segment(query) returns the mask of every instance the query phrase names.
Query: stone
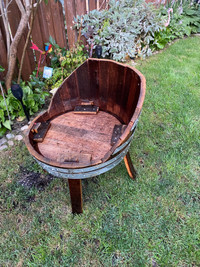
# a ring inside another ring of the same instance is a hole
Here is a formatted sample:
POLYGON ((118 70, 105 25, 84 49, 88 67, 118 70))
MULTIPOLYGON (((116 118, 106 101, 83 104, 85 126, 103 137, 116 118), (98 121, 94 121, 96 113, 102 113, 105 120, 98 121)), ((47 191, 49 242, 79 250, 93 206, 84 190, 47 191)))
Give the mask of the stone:
POLYGON ((28 129, 28 125, 23 125, 25 126, 21 127, 21 131, 24 131, 28 129))
POLYGON ((8 143, 9 146, 13 146, 14 144, 15 143, 11 140, 9 140, 8 143))
POLYGON ((14 138, 14 134, 9 133, 5 135, 7 136, 6 137, 8 140, 14 138))
POLYGON ((23 139, 23 136, 21 135, 16 135, 15 138, 15 140, 19 141, 23 139))
POLYGON ((7 145, 3 145, 1 146, 0 147, 0 151, 1 151, 8 148, 8 146, 7 145))
POLYGON ((0 146, 7 142, 7 139, 4 137, 0 139, 0 146))

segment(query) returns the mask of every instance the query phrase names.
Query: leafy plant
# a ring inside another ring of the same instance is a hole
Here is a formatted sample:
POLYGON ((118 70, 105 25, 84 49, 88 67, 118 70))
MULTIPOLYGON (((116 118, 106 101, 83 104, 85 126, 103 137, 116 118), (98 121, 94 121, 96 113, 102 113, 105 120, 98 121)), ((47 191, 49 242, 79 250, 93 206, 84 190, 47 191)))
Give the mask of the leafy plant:
POLYGON ((73 70, 74 70, 79 66, 86 60, 87 56, 86 52, 84 49, 84 45, 77 43, 73 49, 69 50, 64 49, 59 47, 54 40, 51 36, 49 41, 52 45, 51 60, 51 67, 55 68, 54 69, 53 71, 53 75, 51 78, 47 79, 46 84, 53 89, 59 87, 59 86, 67 76, 69 76, 73 70))
MULTIPOLYGON (((22 87, 24 96, 23 97, 23 101, 29 111, 30 115, 32 115, 39 110, 45 102, 45 98, 50 94, 44 90, 45 83, 41 81, 40 80, 40 79, 35 77, 33 73, 29 82, 26 83, 25 81, 21 82, 20 85, 22 87)), ((18 117, 24 117, 24 112, 20 103, 12 94, 11 90, 8 90, 8 94, 6 96, 6 101, 11 118, 11 120, 13 120, 18 117)), ((5 133, 7 129, 11 130, 11 126, 9 121, 7 112, 3 97, 4 96, 0 95, 0 135, 1 137, 5 133)))
MULTIPOLYGON (((195 33, 200 32, 200 6, 192 2, 184 1, 181 2, 179 1, 176 2, 172 3, 172 6, 174 11, 171 18, 169 26, 164 30, 160 31, 155 34, 155 39, 151 46, 153 50, 153 48, 163 49, 167 43, 176 38, 182 38, 186 35, 187 36, 191 35, 191 33, 195 33)), ((163 14, 163 16, 167 16, 167 10, 164 6, 161 10, 161 14, 163 14)))
POLYGON ((4 72, 5 70, 0 64, 0 72, 4 72))
POLYGON ((151 53, 150 43, 153 42, 155 33, 165 28, 162 15, 153 7, 153 5, 142 0, 138 0, 134 1, 130 0, 123 0, 119 1, 111 0, 109 3, 109 9, 100 11, 94 10, 83 16, 78 16, 75 20, 76 24, 75 25, 77 29, 82 28, 82 33, 86 38, 89 45, 95 44, 93 45, 101 44, 103 47, 103 57, 110 57, 118 61, 124 61, 128 57, 132 58, 139 57, 144 57, 150 55, 151 53))

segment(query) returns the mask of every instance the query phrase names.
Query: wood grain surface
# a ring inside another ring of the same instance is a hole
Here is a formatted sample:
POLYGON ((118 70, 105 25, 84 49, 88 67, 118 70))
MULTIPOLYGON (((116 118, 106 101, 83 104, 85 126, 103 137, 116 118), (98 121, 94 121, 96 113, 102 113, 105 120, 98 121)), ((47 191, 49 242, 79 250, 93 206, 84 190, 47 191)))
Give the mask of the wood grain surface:
POLYGON ((96 165, 106 161, 111 157, 116 148, 126 141, 131 133, 135 121, 139 118, 144 100, 146 84, 145 77, 136 69, 127 65, 115 62, 111 60, 89 58, 67 78, 63 82, 53 97, 50 104, 47 112, 37 117, 32 123, 50 120, 53 124, 42 144, 38 145, 34 143, 33 138, 30 132, 25 140, 30 153, 38 160, 45 163, 62 168, 81 168, 96 165), (75 107, 85 101, 91 101, 102 111, 97 115, 83 115, 89 117, 81 117, 81 114, 71 114, 66 112, 73 111, 75 107), (127 125, 125 130, 118 139, 116 143, 111 146, 110 141, 114 125, 119 123, 127 125), (98 128, 100 124, 106 129, 106 133, 101 132, 98 128), (66 153, 71 156, 65 157, 66 153), (77 159, 77 153, 80 159, 77 159))
POLYGON ((64 114, 57 117, 51 121, 51 126, 46 135, 42 143, 38 143, 38 151, 45 157, 58 162, 67 162, 71 160, 73 162, 85 163, 89 163, 91 159, 94 160, 100 159, 110 150, 111 146, 111 140, 114 126, 120 123, 115 117, 108 113, 101 111, 95 115, 75 114, 72 112, 68 112, 64 114))

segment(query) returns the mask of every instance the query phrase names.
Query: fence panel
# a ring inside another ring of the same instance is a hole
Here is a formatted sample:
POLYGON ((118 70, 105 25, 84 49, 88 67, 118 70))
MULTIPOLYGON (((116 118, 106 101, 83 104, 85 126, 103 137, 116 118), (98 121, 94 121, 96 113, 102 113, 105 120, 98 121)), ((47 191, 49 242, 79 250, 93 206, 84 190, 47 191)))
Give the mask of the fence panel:
MULTIPOLYGON (((49 0, 47 5, 42 1, 39 6, 36 15, 34 19, 32 31, 31 35, 25 55, 24 62, 22 70, 22 78, 26 80, 28 79, 30 74, 35 68, 35 58, 38 63, 40 53, 36 51, 35 53, 30 49, 32 40, 42 51, 45 47, 45 43, 49 41, 49 37, 52 36, 60 47, 66 47, 72 48, 77 41, 78 32, 73 28, 74 24, 73 22, 75 16, 86 14, 87 12, 100 7, 104 9, 105 3, 109 0, 63 0, 64 7, 59 1, 49 0), (67 28, 67 34, 66 36, 65 28, 67 28), (65 17, 63 11, 63 7, 65 12, 65 17)), ((13 35, 16 33, 20 20, 21 14, 16 3, 16 1, 12 1, 9 7, 9 12, 8 14, 11 31, 13 35)), ((5 30, 3 26, 2 19, 0 18, 0 60, 0 64, 6 67, 6 49, 5 30)), ((26 39, 28 28, 24 32, 19 44, 17 53, 17 57, 20 63, 22 54, 26 39)), ((46 60, 40 65, 42 66, 46 65, 48 60, 46 60)), ((81 37, 81 40, 85 42, 84 37, 81 37)), ((17 71, 17 65, 16 68, 17 71)))
POLYGON ((68 44, 71 49, 77 40, 77 34, 75 30, 73 29, 74 23, 73 25, 73 20, 76 13, 76 9, 75 0, 70 0, 72 1, 65 0, 64 2, 65 14, 65 18, 67 26, 67 28, 68 44))
MULTIPOLYGON (((6 71, 7 67, 7 53, 5 44, 1 29, 0 27, 0 65, 4 67, 6 71)), ((2 80, 5 74, 5 72, 0 72, 0 80, 2 80)))
POLYGON ((63 12, 63 8, 60 2, 58 0, 57 2, 53 1, 49 2, 49 3, 51 6, 51 16, 52 14, 54 28, 55 36, 56 43, 61 47, 67 47, 66 36, 65 32, 65 28, 63 12))
MULTIPOLYGON (((49 0, 47 5, 42 1, 39 6, 35 18, 31 35, 32 41, 42 50, 44 51, 45 43, 49 41, 49 37, 52 36, 60 47, 66 47, 72 48, 77 40, 78 34, 74 28, 74 17, 85 14, 89 11, 96 9, 103 9, 108 5, 109 0, 63 0, 63 7, 60 1, 49 0), (63 13, 63 8, 65 12, 65 16, 63 13), (67 36, 65 31, 67 27, 67 36)), ((25 55, 24 63, 22 71, 22 78, 26 80, 28 79, 30 74, 35 68, 35 58, 38 62, 40 54, 36 50, 35 57, 33 52, 30 48, 31 44, 31 40, 30 38, 28 45, 25 55)), ((16 1, 12 1, 9 7, 9 11, 8 15, 11 29, 13 35, 16 33, 20 20, 21 15, 16 3, 16 1)), ((2 23, 2 19, 0 16, 0 65, 6 68, 7 61, 6 60, 6 47, 5 30, 2 23)), ((20 61, 25 43, 28 30, 27 28, 21 39, 18 47, 17 56, 20 63, 20 61)), ((47 65, 48 60, 43 62, 42 66, 47 65)), ((160 0, 146 0, 151 2, 162 1, 160 0)), ((83 36, 80 40, 84 40, 83 36)), ((17 71, 17 65, 16 68, 17 71)))
POLYGON ((96 7, 96 0, 89 0, 89 9, 90 11, 96 9, 97 5, 96 7))

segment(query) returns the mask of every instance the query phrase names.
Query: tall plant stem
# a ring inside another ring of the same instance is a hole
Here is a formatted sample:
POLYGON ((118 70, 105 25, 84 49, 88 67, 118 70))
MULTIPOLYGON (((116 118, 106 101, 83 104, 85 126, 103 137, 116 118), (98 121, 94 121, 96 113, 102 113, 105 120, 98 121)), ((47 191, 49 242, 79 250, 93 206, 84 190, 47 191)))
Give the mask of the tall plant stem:
POLYGON ((27 49, 28 44, 31 32, 32 32, 33 24, 35 18, 35 14, 36 15, 39 3, 38 3, 34 12, 34 8, 32 5, 31 17, 30 21, 29 30, 27 35, 25 44, 23 50, 20 66, 20 69, 19 70, 17 83, 19 84, 20 82, 22 69, 24 61, 26 49, 27 49))

